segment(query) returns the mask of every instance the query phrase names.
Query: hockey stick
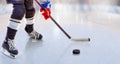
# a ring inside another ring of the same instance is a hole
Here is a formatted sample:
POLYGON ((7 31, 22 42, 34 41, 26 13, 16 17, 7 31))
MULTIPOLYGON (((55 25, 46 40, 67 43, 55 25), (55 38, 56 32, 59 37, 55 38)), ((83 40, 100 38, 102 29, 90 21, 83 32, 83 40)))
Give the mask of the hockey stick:
MULTIPOLYGON (((50 16, 50 18, 56 25, 68 38, 74 41, 90 41, 90 38, 73 38, 60 26, 52 16, 50 16)), ((38 0, 35 0, 36 2, 42 9, 46 10, 40 3, 38 0)))

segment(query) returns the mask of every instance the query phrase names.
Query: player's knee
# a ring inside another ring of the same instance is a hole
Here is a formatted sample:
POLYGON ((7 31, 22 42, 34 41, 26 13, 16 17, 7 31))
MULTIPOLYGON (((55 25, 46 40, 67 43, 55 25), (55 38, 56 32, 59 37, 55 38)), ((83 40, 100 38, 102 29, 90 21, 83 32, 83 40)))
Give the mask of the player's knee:
POLYGON ((24 16, 25 12, 25 8, 24 4, 14 4, 13 6, 14 10, 13 8, 13 14, 12 12, 11 18, 19 20, 23 20, 22 19, 24 16))
POLYGON ((26 18, 30 18, 34 16, 35 14, 35 8, 30 8, 32 9, 27 9, 26 12, 26 18))

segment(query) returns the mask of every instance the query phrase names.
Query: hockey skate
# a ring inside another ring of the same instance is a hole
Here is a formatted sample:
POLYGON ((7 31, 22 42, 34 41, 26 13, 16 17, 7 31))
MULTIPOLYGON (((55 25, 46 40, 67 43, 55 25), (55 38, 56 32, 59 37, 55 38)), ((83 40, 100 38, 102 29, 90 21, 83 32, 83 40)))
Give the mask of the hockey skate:
POLYGON ((37 32, 35 31, 30 32, 32 33, 28 33, 28 34, 30 37, 31 38, 37 40, 41 40, 43 36, 37 32))
POLYGON ((17 54, 18 54, 18 50, 15 48, 14 41, 10 39, 7 40, 9 41, 4 41, 4 43, 2 45, 2 50, 3 48, 2 52, 3 54, 13 59, 15 59, 17 54))

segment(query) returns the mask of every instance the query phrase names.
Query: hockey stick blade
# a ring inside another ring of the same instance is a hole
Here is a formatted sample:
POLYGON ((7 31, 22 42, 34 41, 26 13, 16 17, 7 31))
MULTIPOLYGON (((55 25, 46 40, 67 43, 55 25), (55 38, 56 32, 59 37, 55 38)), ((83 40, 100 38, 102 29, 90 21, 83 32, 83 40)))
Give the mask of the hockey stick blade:
POLYGON ((90 38, 71 38, 72 41, 90 41, 90 38))

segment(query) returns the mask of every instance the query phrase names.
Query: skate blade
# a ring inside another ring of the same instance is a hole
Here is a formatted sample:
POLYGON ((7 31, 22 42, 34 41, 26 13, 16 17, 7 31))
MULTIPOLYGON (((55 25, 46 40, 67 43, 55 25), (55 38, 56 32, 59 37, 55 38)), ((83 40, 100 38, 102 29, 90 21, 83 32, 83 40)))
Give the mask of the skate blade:
POLYGON ((39 40, 33 38, 29 38, 30 41, 31 39, 31 42, 38 42, 39 40))
POLYGON ((3 54, 8 57, 12 59, 16 59, 16 55, 12 54, 10 54, 7 50, 3 49, 2 51, 2 55, 3 54))

